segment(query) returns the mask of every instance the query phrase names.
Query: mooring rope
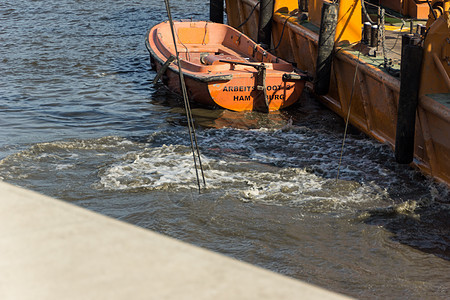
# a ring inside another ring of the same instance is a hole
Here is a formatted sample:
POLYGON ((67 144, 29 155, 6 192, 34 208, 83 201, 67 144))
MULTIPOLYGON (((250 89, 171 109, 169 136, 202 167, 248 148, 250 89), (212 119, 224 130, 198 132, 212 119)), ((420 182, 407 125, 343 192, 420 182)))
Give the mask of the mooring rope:
POLYGON ((385 69, 388 69, 388 61, 386 47, 385 27, 385 10, 383 7, 381 10, 381 21, 380 25, 381 43, 382 51, 383 55, 383 59, 384 63, 383 65, 385 69))
POLYGON ((286 18, 286 20, 284 22, 280 36, 279 40, 277 44, 274 48, 268 50, 266 50, 270 52, 278 49, 278 48, 281 44, 282 40, 285 30, 286 25, 289 19, 298 15, 298 11, 297 13, 286 18))
POLYGON ((364 14, 368 20, 372 25, 376 23, 371 19, 371 18, 367 10, 365 5, 365 1, 363 0, 361 2, 361 4, 363 11, 364 14))
POLYGON ((254 6, 249 14, 249 15, 240 25, 235 28, 238 29, 247 23, 250 19, 256 8, 260 3, 260 1, 258 1, 254 6))
POLYGON ((181 62, 179 57, 179 53, 177 49, 177 46, 173 21, 170 9, 169 0, 164 0, 169 21, 175 49, 176 54, 176 58, 179 72, 180 82, 183 97, 186 113, 188 124, 189 135, 191 144, 191 148, 193 156, 194 164, 198 186, 199 192, 201 191, 201 187, 197 164, 197 160, 198 158, 199 168, 200 168, 203 181, 203 186, 206 187, 206 183, 203 169, 201 161, 200 153, 196 136, 194 123, 190 106, 183 73, 181 66, 181 62))
POLYGON ((336 179, 336 184, 339 178, 340 170, 344 149, 346 139, 347 135, 349 121, 353 96, 354 92, 354 88, 356 83, 356 79, 360 62, 360 57, 361 51, 359 51, 358 54, 357 63, 355 69, 351 93, 348 108, 346 120, 345 125, 344 135, 342 143, 339 161, 336 179))
MULTIPOLYGON (((401 18, 401 17, 388 13, 385 9, 385 15, 391 18, 400 20, 413 21, 418 19, 412 18, 401 18)), ((370 6, 374 8, 380 8, 381 10, 382 6, 380 5, 373 4, 371 3, 366 1, 365 4, 366 5, 370 6)))

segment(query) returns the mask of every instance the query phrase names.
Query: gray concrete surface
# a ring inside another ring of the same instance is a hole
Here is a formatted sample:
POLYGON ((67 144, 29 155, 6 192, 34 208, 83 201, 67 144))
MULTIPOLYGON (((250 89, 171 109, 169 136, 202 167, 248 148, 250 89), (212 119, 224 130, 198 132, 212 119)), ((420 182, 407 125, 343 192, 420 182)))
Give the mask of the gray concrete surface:
POLYGON ((156 233, 97 214, 79 207, 1 182, 0 183, 0 299, 6 300, 13 299, 163 299, 345 299, 345 297, 305 283, 181 242, 156 233))

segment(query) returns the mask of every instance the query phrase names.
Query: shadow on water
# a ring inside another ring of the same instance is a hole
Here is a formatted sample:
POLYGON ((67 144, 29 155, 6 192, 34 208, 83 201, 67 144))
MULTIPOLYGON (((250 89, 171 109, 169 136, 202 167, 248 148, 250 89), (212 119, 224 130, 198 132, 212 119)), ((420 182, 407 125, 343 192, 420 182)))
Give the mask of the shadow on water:
POLYGON ((365 223, 371 225, 381 226, 389 231, 394 235, 390 239, 426 253, 434 255, 450 262, 450 203, 448 199, 448 192, 443 195, 434 195, 434 199, 429 199, 425 198, 418 201, 407 201, 391 207, 371 210, 365 213, 363 218, 365 223))

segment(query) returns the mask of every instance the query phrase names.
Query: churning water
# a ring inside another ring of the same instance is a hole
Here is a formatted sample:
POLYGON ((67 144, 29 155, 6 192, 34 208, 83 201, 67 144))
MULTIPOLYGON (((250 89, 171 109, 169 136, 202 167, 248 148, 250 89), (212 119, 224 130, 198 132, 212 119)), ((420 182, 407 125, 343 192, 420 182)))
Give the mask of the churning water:
MULTIPOLYGON (((448 190, 407 166, 396 165, 390 149, 353 130, 347 139, 339 180, 336 181, 344 122, 305 93, 297 105, 288 110, 271 114, 241 113, 195 107, 193 111, 208 188, 198 194, 184 113, 178 98, 161 86, 150 84, 156 73, 151 71, 144 40, 146 29, 166 19, 163 1, 138 1, 113 0, 99 1, 67 0, 54 1, 4 0, 0 5, 0 179, 37 191, 112 217, 180 239, 283 274, 304 280, 335 291, 362 298, 447 298, 450 292, 450 203, 448 190)), ((207 1, 172 1, 174 17, 178 19, 207 19, 207 1)))

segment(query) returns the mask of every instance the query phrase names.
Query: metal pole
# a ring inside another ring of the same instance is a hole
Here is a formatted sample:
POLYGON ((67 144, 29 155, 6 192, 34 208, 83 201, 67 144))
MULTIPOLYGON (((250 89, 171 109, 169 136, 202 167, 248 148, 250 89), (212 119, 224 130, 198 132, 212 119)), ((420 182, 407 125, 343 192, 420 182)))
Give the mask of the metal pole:
POLYGON ((321 95, 328 94, 330 82, 332 61, 338 13, 338 5, 332 3, 324 2, 322 8, 322 13, 319 36, 318 51, 316 66, 316 74, 314 82, 314 90, 316 94, 321 95))
POLYGON ((422 62, 423 52, 423 47, 419 45, 409 44, 407 38, 403 38, 401 65, 401 80, 397 119, 397 123, 395 145, 395 157, 397 162, 401 164, 408 164, 412 162, 414 154, 414 146, 415 130, 416 112, 418 103, 422 62))
POLYGON ((210 19, 212 22, 219 23, 223 23, 224 21, 224 0, 210 0, 210 19))
POLYGON ((270 48, 271 42, 272 27, 272 23, 274 4, 274 0, 261 0, 260 5, 258 31, 258 35, 257 42, 263 46, 266 49, 270 48))

